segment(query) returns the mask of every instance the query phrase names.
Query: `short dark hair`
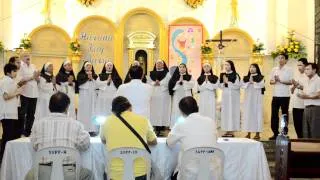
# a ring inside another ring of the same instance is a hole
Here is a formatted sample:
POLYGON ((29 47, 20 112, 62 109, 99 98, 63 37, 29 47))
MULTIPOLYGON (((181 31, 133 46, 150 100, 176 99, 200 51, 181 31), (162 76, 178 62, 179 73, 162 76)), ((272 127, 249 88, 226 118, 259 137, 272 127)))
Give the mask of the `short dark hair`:
POLYGON ((143 74, 143 70, 142 67, 138 66, 132 66, 130 69, 130 75, 131 79, 141 79, 143 74))
POLYGON ((61 92, 57 92, 51 96, 49 104, 49 108, 50 112, 55 113, 62 113, 66 112, 70 104, 70 98, 66 94, 61 92))
POLYGON ((278 56, 282 55, 283 56, 284 56, 287 61, 289 57, 288 58, 288 54, 284 53, 280 53, 278 56))
POLYGON ((191 114, 199 111, 199 108, 195 99, 191 96, 187 96, 187 97, 182 98, 179 103, 179 108, 181 112, 188 116, 189 115, 191 114))
POLYGON ((305 66, 311 66, 312 70, 316 70, 316 73, 318 73, 319 69, 318 65, 315 63, 309 63, 305 66))
POLYGON ((308 65, 308 60, 305 58, 301 58, 297 61, 300 61, 303 65, 307 66, 305 65, 308 65))
POLYGON ((18 57, 19 56, 12 56, 11 58, 10 56, 8 63, 15 64, 15 62, 18 57))
POLYGON ((132 106, 128 99, 127 98, 122 96, 117 96, 119 97, 115 97, 112 102, 112 110, 111 110, 114 114, 119 115, 123 112, 129 110, 132 106))
POLYGON ((18 69, 16 65, 15 64, 7 63, 4 67, 4 74, 7 75, 7 74, 12 72, 13 71, 17 71, 18 69))

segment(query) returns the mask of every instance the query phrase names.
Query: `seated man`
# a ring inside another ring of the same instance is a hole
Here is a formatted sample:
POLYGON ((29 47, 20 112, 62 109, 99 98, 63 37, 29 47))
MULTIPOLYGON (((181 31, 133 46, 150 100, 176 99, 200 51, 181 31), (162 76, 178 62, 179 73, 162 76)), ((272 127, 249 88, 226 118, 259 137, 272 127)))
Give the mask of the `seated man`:
MULTIPOLYGON (((90 144, 90 138, 89 133, 85 131, 83 126, 80 122, 73 119, 67 116, 67 112, 70 102, 69 97, 65 94, 61 92, 53 94, 50 100, 49 105, 49 109, 51 113, 49 116, 39 120, 35 122, 32 128, 31 138, 31 142, 35 151, 38 151, 44 148, 53 147, 70 147, 76 149, 80 151, 85 151, 89 148, 90 144)), ((40 165, 39 170, 39 179, 44 180, 50 179, 51 167, 48 162, 47 164, 40 165)), ((65 179, 74 179, 75 173, 74 165, 72 164, 68 166, 64 165, 64 171, 65 179)), ((81 167, 80 174, 80 180, 94 180, 92 173, 87 169, 81 167)), ((26 180, 34 180, 34 173, 31 169, 26 177, 26 180)))
MULTIPOLYGON (((198 106, 196 101, 192 96, 187 96, 182 99, 179 103, 179 108, 182 114, 185 118, 183 122, 176 123, 172 130, 169 134, 167 140, 167 146, 171 147, 178 143, 182 144, 181 145, 181 152, 185 151, 192 148, 199 147, 216 147, 217 137, 217 133, 215 120, 213 120, 207 117, 201 116, 198 112, 198 106)), ((190 174, 178 175, 180 164, 181 153, 180 152, 178 166, 174 174, 173 179, 181 179, 188 179, 192 180, 190 174)), ((192 164, 188 164, 188 169, 192 172, 196 172, 197 168, 196 165, 192 167, 192 164)))
MULTIPOLYGON (((106 144, 107 151, 110 151, 116 148, 129 147, 145 149, 144 145, 142 143, 130 130, 118 117, 120 116, 131 125, 136 132, 140 135, 147 144, 152 145, 157 144, 157 138, 149 121, 149 120, 142 116, 136 114, 132 112, 132 107, 129 101, 125 97, 119 96, 112 101, 112 110, 113 114, 107 118, 101 129, 101 136, 102 142, 106 144)), ((113 159, 111 163, 111 174, 108 174, 112 180, 122 180, 123 170, 123 162, 118 159, 113 159)), ((134 171, 136 180, 142 180, 146 179, 146 165, 144 161, 140 159, 137 159, 134 164, 134 171)))

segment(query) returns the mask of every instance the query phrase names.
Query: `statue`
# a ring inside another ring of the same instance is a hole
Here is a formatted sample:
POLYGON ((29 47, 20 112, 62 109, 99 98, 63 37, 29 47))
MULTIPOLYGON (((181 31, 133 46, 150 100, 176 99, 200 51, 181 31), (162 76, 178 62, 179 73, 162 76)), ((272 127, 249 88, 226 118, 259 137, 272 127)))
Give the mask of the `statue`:
POLYGON ((146 74, 147 68, 146 70, 147 66, 146 61, 144 57, 143 56, 139 56, 137 59, 137 61, 139 61, 141 67, 142 67, 144 74, 146 74))

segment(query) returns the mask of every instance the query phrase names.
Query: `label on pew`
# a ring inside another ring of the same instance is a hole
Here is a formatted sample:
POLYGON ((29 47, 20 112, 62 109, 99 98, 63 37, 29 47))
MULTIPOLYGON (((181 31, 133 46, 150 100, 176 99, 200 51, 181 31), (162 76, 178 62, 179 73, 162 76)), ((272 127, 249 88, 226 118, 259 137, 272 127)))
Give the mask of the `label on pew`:
POLYGON ((139 152, 136 150, 124 150, 120 151, 120 154, 136 154, 139 152))
POLYGON ((197 149, 195 152, 195 153, 200 154, 207 154, 214 153, 214 150, 209 150, 201 149, 197 149))
POLYGON ((59 154, 65 154, 68 152, 65 150, 50 150, 48 151, 50 155, 59 154))

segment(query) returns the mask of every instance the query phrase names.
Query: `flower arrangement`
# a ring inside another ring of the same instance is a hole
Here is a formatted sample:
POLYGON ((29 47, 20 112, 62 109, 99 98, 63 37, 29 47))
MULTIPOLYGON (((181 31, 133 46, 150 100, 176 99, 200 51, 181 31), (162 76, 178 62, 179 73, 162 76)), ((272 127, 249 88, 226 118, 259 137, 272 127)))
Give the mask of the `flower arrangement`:
POLYGON ((203 4, 204 0, 184 0, 187 5, 194 9, 195 9, 199 6, 201 6, 203 4))
POLYGON ((306 57, 307 55, 307 53, 305 51, 305 45, 304 47, 300 40, 296 40, 295 33, 294 31, 291 31, 288 33, 287 42, 285 45, 278 45, 276 50, 272 52, 271 51, 271 56, 274 58, 278 56, 280 54, 287 54, 289 58, 300 59, 298 58, 306 57))
POLYGON ((23 50, 27 50, 31 48, 32 46, 31 41, 29 37, 28 38, 26 34, 25 33, 24 38, 21 39, 19 47, 25 49, 23 50))
POLYGON ((81 4, 86 6, 87 7, 91 6, 97 1, 95 0, 78 0, 79 4, 80 2, 81 4))
POLYGON ((80 45, 77 39, 74 41, 70 42, 69 47, 73 53, 79 53, 80 51, 80 45))
POLYGON ((259 42, 259 38, 256 43, 253 44, 253 47, 252 52, 255 53, 259 53, 260 55, 261 51, 265 50, 264 45, 262 42, 259 42))
POLYGON ((206 43, 205 44, 201 46, 201 53, 204 54, 211 54, 212 52, 212 48, 208 45, 210 44, 206 43))
POLYGON ((0 52, 3 52, 4 50, 4 46, 2 42, 0 40, 0 52))

